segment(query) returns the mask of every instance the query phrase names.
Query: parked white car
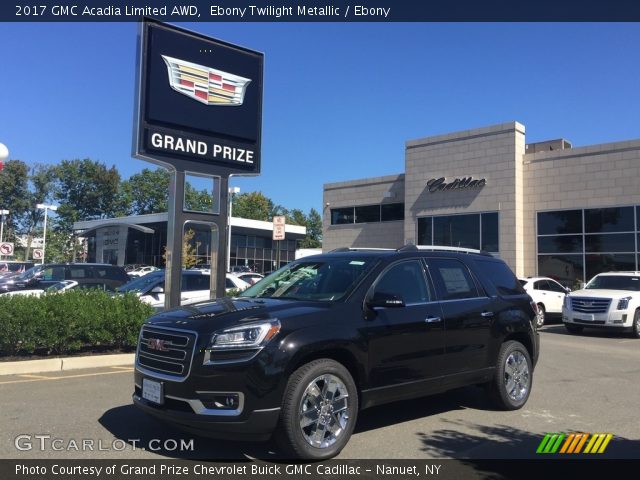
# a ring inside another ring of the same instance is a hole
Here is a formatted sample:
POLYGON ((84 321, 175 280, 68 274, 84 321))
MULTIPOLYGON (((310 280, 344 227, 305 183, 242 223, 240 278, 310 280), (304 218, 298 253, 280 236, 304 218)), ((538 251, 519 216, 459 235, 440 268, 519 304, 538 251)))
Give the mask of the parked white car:
POLYGON ((563 322, 567 330, 572 333, 581 333, 584 327, 592 328, 607 328, 631 332, 634 338, 640 338, 640 272, 609 272, 599 274, 592 278, 583 289, 572 292, 566 296, 563 308, 563 322))
POLYGON ((127 274, 131 277, 140 277, 152 272, 157 271, 160 269, 154 266, 141 266, 143 267, 139 267, 127 272, 127 274))
POLYGON ((562 308, 565 296, 570 290, 551 278, 545 277, 528 277, 526 278, 519 278, 520 283, 526 291, 537 305, 538 311, 536 318, 536 323, 538 328, 544 325, 546 321, 553 317, 560 319, 562 315, 562 308))
POLYGON ((18 290, 7 292, 1 295, 11 296, 18 295, 34 296, 39 297, 45 293, 60 293, 77 287, 80 284, 76 281, 70 280, 64 280, 54 284, 50 286, 45 289, 32 289, 18 290))
MULTIPOLYGON (((137 278, 118 288, 117 291, 121 293, 132 292, 139 296, 140 300, 153 306, 159 309, 164 308, 165 302, 165 295, 164 284, 165 274, 164 270, 159 270, 137 278)), ((181 305, 187 305, 203 301, 210 300, 210 270, 191 269, 182 271, 181 301, 181 305)), ((245 290, 250 285, 231 275, 227 274, 226 283, 226 291, 233 289, 245 290)))

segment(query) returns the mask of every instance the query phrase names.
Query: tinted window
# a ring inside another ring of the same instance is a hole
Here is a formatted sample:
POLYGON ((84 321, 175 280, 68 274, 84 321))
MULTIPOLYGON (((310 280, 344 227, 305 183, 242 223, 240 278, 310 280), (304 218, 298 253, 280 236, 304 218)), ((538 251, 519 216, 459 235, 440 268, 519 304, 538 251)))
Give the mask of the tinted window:
POLYGON ((582 210, 565 210, 567 211, 545 212, 538 213, 538 234, 541 235, 564 234, 573 233, 582 233, 582 210))
POLYGON ((633 207, 622 207, 618 208, 592 209, 585 209, 585 231, 597 233, 602 232, 623 232, 634 231, 634 222, 633 207))
POLYGON ((481 221, 482 239, 481 249, 490 252, 499 252, 499 232, 498 213, 486 213, 481 215, 481 221))
POLYGON ((585 235, 585 251, 597 253, 604 252, 635 252, 635 236, 632 232, 627 234, 619 234, 585 235))
POLYGON ((458 215, 442 217, 434 217, 433 240, 435 245, 453 246, 460 247, 478 249, 480 248, 480 216, 476 214, 458 215))
POLYGON ((476 263, 483 273, 493 284, 500 295, 514 295, 524 293, 524 290, 513 273, 507 265, 507 264, 501 261, 487 260, 482 260, 476 259, 476 263))
POLYGON ((381 220, 384 221, 404 220, 404 203, 395 203, 393 204, 385 204, 381 205, 381 220))
POLYGON ((548 290, 555 292, 562 293, 566 293, 566 290, 559 284, 553 281, 548 281, 547 284, 548 290))
POLYGON ((564 235, 562 236, 538 237, 538 253, 573 253, 582 252, 583 248, 582 241, 583 243, 583 235, 564 235))
POLYGON ((436 283, 439 295, 442 300, 451 300, 478 297, 478 293, 474 282, 466 266, 459 261, 451 259, 430 259, 429 262, 430 271, 433 276, 436 283))
POLYGON ((399 263, 393 266, 383 273, 381 277, 377 282, 375 286, 374 293, 380 293, 400 295, 406 304, 411 304, 424 303, 432 300, 432 295, 426 283, 422 263, 418 260, 412 260, 399 263))
POLYGON ((427 217, 425 218, 418 218, 418 234, 417 245, 433 245, 432 228, 432 217, 427 217))
POLYGON ((640 291, 640 277, 636 276, 629 276, 603 275, 594 277, 586 286, 585 289, 610 289, 621 290, 640 291))
POLYGON ((69 278, 73 280, 89 278, 91 277, 90 272, 88 267, 82 267, 72 266, 70 267, 69 268, 69 278))
POLYGON ((564 284, 572 286, 576 286, 582 281, 584 273, 584 262, 583 255, 557 255, 538 255, 538 274, 551 277, 559 280, 564 284))
POLYGON ((369 206, 361 206, 355 207, 355 223, 363 223, 380 222, 380 205, 371 205, 369 206))
POLYGON ((189 291, 210 290, 210 275, 183 275, 182 282, 182 291, 189 291))
POLYGON ((47 281, 59 281, 64 280, 64 266, 59 266, 57 267, 49 267, 43 270, 43 273, 41 279, 47 281))
POLYGON ((341 208, 331 209, 331 225, 341 224, 345 224, 354 223, 354 207, 349 207, 347 208, 341 208))
POLYGON ((547 290, 547 282, 543 280, 538 281, 534 282, 534 289, 537 290, 547 290))

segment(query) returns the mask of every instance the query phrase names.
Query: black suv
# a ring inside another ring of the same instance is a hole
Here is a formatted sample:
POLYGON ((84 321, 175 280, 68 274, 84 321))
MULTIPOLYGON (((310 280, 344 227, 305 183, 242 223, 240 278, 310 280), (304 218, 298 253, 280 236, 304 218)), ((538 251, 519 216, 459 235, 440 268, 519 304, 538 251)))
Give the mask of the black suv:
POLYGON ((539 346, 533 304, 505 262, 486 254, 454 251, 424 251, 412 245, 394 251, 349 249, 303 258, 280 269, 234 299, 222 299, 166 311, 148 319, 141 329, 136 359, 134 403, 149 414, 188 430, 209 436, 268 439, 273 433, 285 456, 319 460, 336 455, 346 445, 355 425, 359 410, 384 403, 432 394, 467 385, 484 384, 500 408, 510 410, 521 408, 529 397, 539 346))
POLYGON ((76 280, 83 288, 98 288, 106 290, 114 290, 130 280, 123 267, 106 264, 78 263, 62 263, 60 264, 43 264, 37 265, 16 276, 0 280, 0 293, 24 289, 45 289, 63 280, 76 280))

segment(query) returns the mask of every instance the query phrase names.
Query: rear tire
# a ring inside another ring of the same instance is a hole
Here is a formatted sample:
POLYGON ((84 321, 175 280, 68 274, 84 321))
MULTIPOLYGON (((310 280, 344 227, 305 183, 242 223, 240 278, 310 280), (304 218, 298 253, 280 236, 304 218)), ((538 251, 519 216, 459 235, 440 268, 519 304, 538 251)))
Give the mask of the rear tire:
POLYGON ((502 410, 515 410, 521 408, 527 401, 531 390, 533 378, 533 367, 529 353, 524 345, 517 341, 506 341, 501 347, 498 355, 494 379, 488 385, 490 394, 495 405, 502 410))
POLYGON ((311 362, 297 369, 290 377, 284 395, 280 421, 275 434, 275 440, 287 458, 318 460, 331 458, 338 454, 347 443, 353 431, 357 419, 358 407, 358 395, 356 386, 349 372, 342 364, 330 359, 319 359, 311 362))
POLYGON ((540 328, 545 324, 545 320, 546 312, 544 305, 542 303, 538 303, 537 305, 538 309, 538 313, 536 316, 536 328, 540 328))
POLYGON ((574 334, 578 334, 582 332, 584 327, 577 325, 565 323, 565 327, 568 332, 574 334))

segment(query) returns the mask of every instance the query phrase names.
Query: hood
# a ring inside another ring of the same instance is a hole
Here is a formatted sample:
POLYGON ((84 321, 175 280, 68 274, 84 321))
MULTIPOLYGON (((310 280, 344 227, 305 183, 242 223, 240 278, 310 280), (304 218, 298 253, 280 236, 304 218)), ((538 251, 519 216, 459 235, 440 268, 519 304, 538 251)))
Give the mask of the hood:
POLYGON ((610 298, 617 299, 626 297, 634 295, 639 293, 635 291, 625 290, 597 289, 581 289, 569 293, 568 296, 572 298, 578 297, 601 298, 610 298))
POLYGON ((161 312, 149 318, 145 324, 184 329, 205 333, 246 323, 277 318, 284 325, 289 317, 296 317, 296 321, 306 316, 330 309, 336 304, 329 303, 267 298, 224 298, 181 307, 161 312))

